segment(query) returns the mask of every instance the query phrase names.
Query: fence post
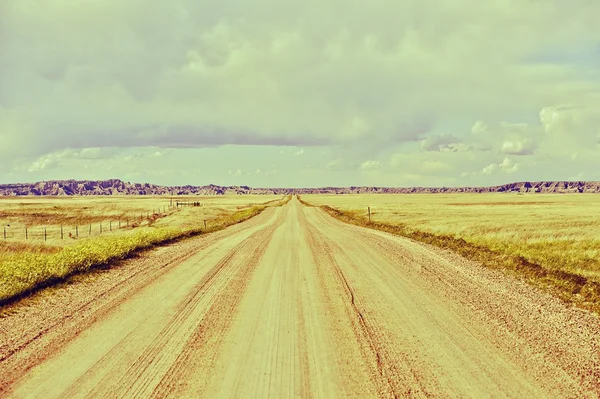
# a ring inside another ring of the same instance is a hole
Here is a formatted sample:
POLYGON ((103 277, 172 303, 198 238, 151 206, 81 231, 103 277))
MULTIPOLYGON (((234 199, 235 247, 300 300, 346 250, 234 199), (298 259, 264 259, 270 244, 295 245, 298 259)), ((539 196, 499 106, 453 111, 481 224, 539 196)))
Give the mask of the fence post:
POLYGON ((4 226, 4 238, 6 241, 6 226, 4 226))
POLYGON ((74 226, 76 227, 76 236, 78 239, 78 226, 74 226))
POLYGON ((47 241, 47 234, 46 227, 44 227, 44 241, 47 241))
POLYGON ((207 227, 206 220, 204 220, 204 226, 206 230, 207 227))
POLYGON ((26 241, 28 238, 28 229, 26 226, 25 229, 26 241))
POLYGON ((119 230, 121 227, 121 222, 119 218, 118 225, 119 230))
POLYGON ((109 231, 112 231, 112 221, 109 221, 109 231))
POLYGON ((87 235, 91 236, 92 230, 92 226, 90 223, 89 230, 89 234, 87 235))
POLYGON ((100 233, 102 233, 102 223, 100 223, 100 233))
POLYGON ((60 232, 61 236, 61 240, 64 239, 63 232, 63 226, 61 226, 60 232))
POLYGON ((371 223, 371 214, 370 207, 368 207, 368 213, 369 223, 371 223))

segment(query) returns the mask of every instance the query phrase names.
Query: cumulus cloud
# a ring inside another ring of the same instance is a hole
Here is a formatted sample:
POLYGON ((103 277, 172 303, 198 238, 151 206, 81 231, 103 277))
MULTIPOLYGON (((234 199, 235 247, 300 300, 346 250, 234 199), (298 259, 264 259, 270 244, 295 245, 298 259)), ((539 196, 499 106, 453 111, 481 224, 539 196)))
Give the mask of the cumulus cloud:
POLYGON ((43 171, 57 167, 59 164, 58 160, 55 158, 47 156, 44 156, 35 161, 26 169, 30 172, 36 172, 43 171))
POLYGON ((581 146, 597 144, 600 136, 600 100, 598 103, 585 106, 555 106, 543 108, 540 112, 540 119, 547 134, 555 139, 569 139, 570 142, 581 146))
POLYGON ((477 120, 473 125, 471 129, 471 133, 475 135, 479 135, 486 134, 488 133, 490 128, 489 127, 486 123, 480 120, 477 120))
POLYGON ((482 174, 486 175, 490 175, 498 172, 508 174, 515 173, 519 168, 519 164, 513 162, 510 158, 506 158, 500 163, 493 163, 485 167, 481 172, 482 174))
POLYGON ((424 7, 415 0, 401 6, 378 0, 371 6, 345 4, 343 14, 332 4, 304 2, 284 7, 270 0, 262 0, 251 9, 239 2, 200 3, 189 0, 154 2, 105 0, 101 2, 68 2, 64 0, 5 0, 1 23, 7 33, 3 40, 3 74, 12 76, 3 86, 0 105, 16 112, 21 120, 35 120, 35 135, 50 135, 58 140, 44 140, 34 147, 49 151, 72 140, 74 146, 138 145, 189 146, 233 144, 314 145, 372 139, 415 140, 412 128, 424 114, 434 121, 467 107, 509 107, 508 99, 520 106, 518 98, 530 88, 504 84, 532 74, 505 67, 544 46, 567 47, 574 35, 579 36, 593 27, 592 9, 574 6, 567 10, 543 2, 523 3, 518 8, 521 19, 514 19, 515 7, 496 0, 484 6, 476 0, 463 0, 455 7, 424 7), (500 33, 504 40, 489 46, 500 33))
MULTIPOLYGON (((92 160, 107 159, 115 156, 118 150, 114 148, 96 148, 88 148, 74 149, 68 148, 61 151, 57 151, 41 156, 31 163, 27 169, 30 172, 44 171, 56 168, 62 165, 63 162, 71 160, 92 160)), ((17 164, 17 169, 21 168, 17 164)))
POLYGON ((359 165, 359 169, 364 170, 372 170, 379 169, 383 167, 383 163, 379 161, 375 160, 368 160, 363 162, 359 165))
POLYGON ((517 155, 532 155, 534 150, 535 146, 532 140, 526 139, 522 140, 516 139, 518 140, 507 140, 503 142, 502 147, 500 152, 504 154, 517 155))
POLYGON ((332 160, 326 163, 325 167, 328 169, 333 170, 340 170, 344 168, 345 168, 346 164, 344 160, 340 157, 337 158, 332 160))
POLYGON ((449 133, 444 134, 431 136, 424 138, 421 142, 421 149, 427 151, 457 151, 466 149, 465 147, 460 145, 460 139, 456 138, 456 137, 449 133))

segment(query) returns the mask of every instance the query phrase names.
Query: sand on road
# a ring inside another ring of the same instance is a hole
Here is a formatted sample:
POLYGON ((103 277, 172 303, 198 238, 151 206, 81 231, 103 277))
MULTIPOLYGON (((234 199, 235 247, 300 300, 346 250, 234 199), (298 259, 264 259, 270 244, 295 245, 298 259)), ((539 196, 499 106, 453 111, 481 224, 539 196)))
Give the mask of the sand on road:
POLYGON ((596 316, 571 308, 525 284, 441 250, 380 232, 341 223, 317 208, 303 206, 295 197, 286 206, 268 209, 251 220, 219 232, 166 247, 107 272, 93 284, 69 287, 64 293, 57 292, 50 302, 46 299, 17 304, 0 319, 0 396, 13 398, 146 397, 266 398, 523 397, 598 397, 600 393, 600 322, 596 316))

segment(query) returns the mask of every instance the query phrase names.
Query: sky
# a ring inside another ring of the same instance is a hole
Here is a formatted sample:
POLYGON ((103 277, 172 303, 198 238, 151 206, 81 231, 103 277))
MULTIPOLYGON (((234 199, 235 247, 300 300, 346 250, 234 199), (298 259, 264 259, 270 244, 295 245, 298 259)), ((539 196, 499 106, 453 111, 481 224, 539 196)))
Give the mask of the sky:
POLYGON ((559 180, 600 180, 600 0, 400 0, 357 2, 334 0, 126 0, 0 0, 0 160, 0 184, 60 179, 119 179, 168 185, 247 185, 257 187, 384 186, 485 186, 520 181, 559 180))

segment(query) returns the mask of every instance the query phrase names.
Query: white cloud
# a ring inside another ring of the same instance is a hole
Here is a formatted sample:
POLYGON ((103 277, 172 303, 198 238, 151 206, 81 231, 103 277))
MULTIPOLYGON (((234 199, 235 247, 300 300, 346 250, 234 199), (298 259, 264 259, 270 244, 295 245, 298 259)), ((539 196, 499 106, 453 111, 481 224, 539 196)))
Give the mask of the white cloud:
POLYGON ((476 121, 472 127, 471 132, 471 133, 475 135, 484 134, 488 132, 489 131, 489 127, 485 122, 481 121, 476 121))
POLYGON ((464 149, 464 147, 460 146, 460 139, 456 138, 456 137, 449 133, 444 134, 431 136, 424 138, 421 142, 421 149, 425 151, 457 151, 460 149, 464 149))
POLYGON ((328 169, 334 170, 338 170, 342 169, 345 165, 345 163, 342 158, 339 157, 326 163, 325 167, 328 169))
POLYGON ((28 172, 36 172, 43 171, 57 167, 59 164, 57 158, 50 157, 48 156, 44 156, 33 162, 28 168, 28 172))
POLYGON ((514 162, 508 158, 506 158, 500 163, 493 163, 485 167, 481 172, 481 173, 485 175, 489 175, 494 174, 499 172, 507 174, 511 174, 516 172, 519 168, 519 164, 514 162))
POLYGON ((363 162, 359 165, 359 169, 364 170, 372 170, 379 169, 383 167, 383 163, 379 161, 375 160, 368 160, 363 162))
POLYGON ((503 142, 502 147, 500 152, 504 154, 517 155, 532 155, 535 147, 533 141, 528 139, 520 140, 516 140, 507 140, 503 142))
MULTIPOLYGON (((241 3, 228 1, 209 5, 188 0, 176 0, 167 3, 132 1, 73 2, 40 0, 34 8, 30 0, 6 0, 0 23, 8 33, 3 44, 3 69, 12 78, 3 88, 0 104, 15 113, 16 131, 28 130, 37 136, 52 135, 53 139, 28 143, 30 151, 51 152, 69 144, 73 147, 154 145, 170 147, 235 144, 325 145, 329 143, 380 142, 415 140, 420 128, 469 110, 474 113, 504 112, 540 103, 552 79, 563 78, 566 71, 517 67, 524 59, 550 47, 556 50, 571 48, 574 41, 583 46, 596 40, 594 14, 600 6, 571 7, 567 9, 552 2, 533 2, 508 5, 501 1, 460 0, 456 6, 427 7, 415 0, 396 5, 379 0, 370 5, 347 4, 342 15, 334 4, 308 2, 283 7, 269 0, 260 0, 252 10, 241 3), (47 42, 53 42, 52 52, 48 51, 47 42)), ((569 79, 581 78, 574 69, 569 79)))
POLYGON ((79 159, 84 160, 92 160, 105 159, 113 157, 115 153, 115 148, 99 148, 95 147, 93 148, 72 149, 68 148, 63 150, 50 153, 43 155, 33 162, 30 165, 27 169, 30 172, 35 172, 44 171, 56 168, 66 161, 79 159))

